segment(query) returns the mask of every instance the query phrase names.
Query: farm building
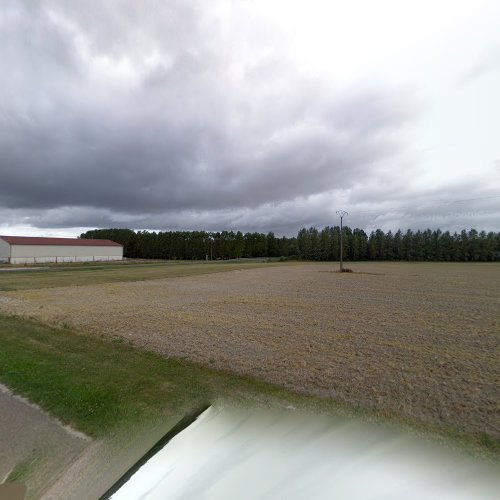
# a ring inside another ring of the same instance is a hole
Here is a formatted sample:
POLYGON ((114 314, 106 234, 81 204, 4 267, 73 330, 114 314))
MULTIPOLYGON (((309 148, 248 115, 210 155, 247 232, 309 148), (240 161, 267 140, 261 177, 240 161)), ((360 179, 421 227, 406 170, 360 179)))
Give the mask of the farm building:
POLYGON ((31 264, 53 262, 113 261, 123 259, 123 246, 110 240, 32 237, 8 236, 0 236, 0 262, 5 262, 13 264, 31 264))

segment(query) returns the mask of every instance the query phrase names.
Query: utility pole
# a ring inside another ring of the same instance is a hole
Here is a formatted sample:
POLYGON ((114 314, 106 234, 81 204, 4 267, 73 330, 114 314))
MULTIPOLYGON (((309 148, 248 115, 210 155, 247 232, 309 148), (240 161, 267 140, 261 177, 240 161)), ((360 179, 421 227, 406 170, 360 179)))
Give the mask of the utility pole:
POLYGON ((336 213, 340 218, 340 272, 343 272, 343 217, 347 216, 349 212, 342 210, 337 210, 336 213))

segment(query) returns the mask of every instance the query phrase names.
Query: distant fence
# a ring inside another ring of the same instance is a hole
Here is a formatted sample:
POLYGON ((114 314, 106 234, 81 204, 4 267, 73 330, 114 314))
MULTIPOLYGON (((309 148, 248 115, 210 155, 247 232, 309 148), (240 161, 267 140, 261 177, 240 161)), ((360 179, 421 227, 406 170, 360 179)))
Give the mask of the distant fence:
POLYGON ((5 261, 14 264, 31 264, 54 263, 64 263, 87 262, 101 262, 123 260, 122 256, 41 256, 37 257, 33 256, 34 257, 13 257, 5 261))

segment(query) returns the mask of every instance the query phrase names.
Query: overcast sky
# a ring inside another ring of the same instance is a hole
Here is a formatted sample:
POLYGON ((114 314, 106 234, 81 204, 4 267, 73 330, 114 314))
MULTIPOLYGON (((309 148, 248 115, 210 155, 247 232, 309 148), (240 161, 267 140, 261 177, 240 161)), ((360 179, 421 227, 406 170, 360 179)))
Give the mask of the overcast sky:
POLYGON ((187 229, 273 231, 279 235, 294 235, 302 226, 339 224, 334 211, 343 208, 350 213, 345 223, 365 229, 429 228, 500 230, 500 4, 497 0, 367 1, 220 0, 39 1, 1 0, 0 13, 0 234, 75 236, 87 228, 110 227, 163 230, 187 229))

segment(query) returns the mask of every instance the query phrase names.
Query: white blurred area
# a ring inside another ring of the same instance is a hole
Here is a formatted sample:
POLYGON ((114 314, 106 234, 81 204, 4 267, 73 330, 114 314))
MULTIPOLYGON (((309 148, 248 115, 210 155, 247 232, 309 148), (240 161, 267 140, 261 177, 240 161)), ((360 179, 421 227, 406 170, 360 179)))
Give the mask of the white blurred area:
POLYGON ((216 499, 412 499, 498 499, 500 490, 500 467, 429 442, 383 425, 308 414, 288 409, 283 411, 230 409, 210 407, 190 426, 175 437, 132 476, 111 498, 115 500, 216 499))
POLYGON ((39 228, 29 225, 5 225, 0 224, 0 235, 15 236, 53 237, 68 238, 76 238, 81 234, 92 228, 74 227, 76 228, 61 228, 57 229, 53 228, 39 228))

